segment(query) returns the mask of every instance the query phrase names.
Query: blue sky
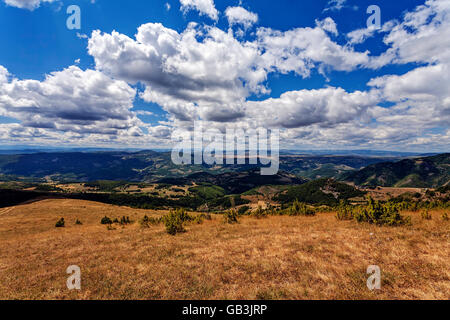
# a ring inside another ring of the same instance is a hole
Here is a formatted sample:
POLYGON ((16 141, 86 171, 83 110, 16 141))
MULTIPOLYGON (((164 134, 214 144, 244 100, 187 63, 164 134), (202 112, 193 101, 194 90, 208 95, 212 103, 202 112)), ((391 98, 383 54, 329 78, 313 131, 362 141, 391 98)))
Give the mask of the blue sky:
POLYGON ((69 0, 2 0, 0 4, 0 37, 3 41, 0 60, 4 76, 0 84, 0 144, 20 144, 149 147, 170 145, 170 133, 174 130, 188 130, 194 120, 201 119, 222 130, 228 126, 247 128, 258 127, 282 129, 282 145, 290 148, 383 149, 403 151, 449 151, 450 133, 449 128, 450 102, 448 86, 441 83, 449 78, 450 49, 447 41, 435 41, 449 35, 449 0, 412 1, 334 0, 296 1, 292 0, 270 1, 171 0, 167 1, 69 0), (66 27, 67 7, 74 4, 81 8, 81 30, 70 30, 66 27), (367 30, 367 7, 376 4, 381 10, 381 30, 367 30), (367 34, 365 38, 353 41, 352 35, 367 34), (142 40, 136 37, 141 26, 142 40), (95 87, 86 85, 97 79, 95 87), (439 86, 430 86, 436 80, 439 86))

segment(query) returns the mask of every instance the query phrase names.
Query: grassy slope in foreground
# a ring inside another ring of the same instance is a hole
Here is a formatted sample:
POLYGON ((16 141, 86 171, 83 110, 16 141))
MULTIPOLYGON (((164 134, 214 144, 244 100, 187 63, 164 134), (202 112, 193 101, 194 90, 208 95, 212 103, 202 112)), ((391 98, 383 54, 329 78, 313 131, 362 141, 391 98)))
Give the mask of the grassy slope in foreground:
POLYGON ((369 166, 357 172, 346 174, 343 179, 346 181, 355 183, 357 185, 379 186, 388 187, 406 187, 433 188, 445 185, 450 182, 450 153, 429 157, 425 157, 413 159, 408 159, 393 163, 380 163, 369 166))
POLYGON ((321 213, 314 217, 271 217, 259 220, 249 217, 241 218, 238 225, 225 225, 221 216, 213 216, 213 220, 200 225, 186 225, 187 232, 174 237, 167 234, 161 224, 144 230, 137 224, 110 231, 98 223, 103 216, 117 217, 128 216, 135 221, 145 215, 158 216, 161 212, 118 207, 85 201, 63 199, 38 202, 14 208, 0 209, 0 280, 0 299, 450 299, 449 224, 441 221, 439 212, 432 212, 432 221, 421 220, 419 213, 405 213, 412 216, 413 227, 377 227, 352 221, 336 221, 333 213, 321 213), (381 267, 383 280, 381 291, 369 291, 366 286, 366 268, 373 263, 381 267), (78 292, 66 290, 67 267, 74 264, 80 266, 82 274, 82 290, 78 292), (55 228, 55 221, 65 217, 66 228, 55 228), (80 219, 84 225, 76 226, 75 219, 80 219))

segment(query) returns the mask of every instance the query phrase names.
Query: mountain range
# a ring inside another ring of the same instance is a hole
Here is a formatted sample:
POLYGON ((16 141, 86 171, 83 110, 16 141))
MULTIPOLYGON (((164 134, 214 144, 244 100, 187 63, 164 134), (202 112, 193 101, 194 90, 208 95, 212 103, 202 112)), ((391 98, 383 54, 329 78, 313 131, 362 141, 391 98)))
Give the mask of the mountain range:
MULTIPOLYGON (((227 165, 221 166, 199 165, 179 166, 172 163, 170 152, 142 151, 138 152, 116 151, 95 151, 90 152, 59 152, 12 154, 0 155, 0 180, 15 180, 19 178, 23 178, 41 181, 80 182, 85 182, 97 180, 121 180, 145 182, 153 182, 165 178, 175 178, 184 177, 196 173, 202 173, 219 174, 223 173, 249 170, 259 166, 255 165, 227 165)), ((325 177, 337 177, 344 173, 361 169, 369 165, 385 161, 394 161, 400 159, 396 157, 331 156, 325 155, 321 156, 309 155, 280 155, 280 170, 309 179, 315 179, 325 177)))
POLYGON ((363 186, 410 187, 439 187, 450 183, 450 154, 444 154, 427 157, 394 157, 343 155, 306 155, 284 154, 280 155, 280 173, 272 178, 262 178, 253 171, 259 165, 199 165, 179 166, 172 163, 170 153, 147 150, 138 152, 126 151, 53 152, 43 153, 5 154, 0 156, 0 181, 22 180, 36 182, 87 182, 101 180, 140 182, 154 182, 178 184, 184 184, 188 181, 199 183, 207 183, 223 187, 227 192, 238 193, 244 189, 237 186, 247 184, 248 187, 266 184, 300 184, 309 180, 332 178, 363 186))

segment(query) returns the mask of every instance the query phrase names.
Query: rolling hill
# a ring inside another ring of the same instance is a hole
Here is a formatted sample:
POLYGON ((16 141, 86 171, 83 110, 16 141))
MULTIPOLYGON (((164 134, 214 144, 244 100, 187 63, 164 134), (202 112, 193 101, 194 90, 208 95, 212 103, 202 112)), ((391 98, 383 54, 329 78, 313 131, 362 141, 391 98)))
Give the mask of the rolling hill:
POLYGON ((360 191, 353 187, 344 183, 339 182, 333 179, 328 179, 324 178, 306 183, 302 185, 289 187, 288 189, 283 191, 274 197, 274 200, 280 203, 285 204, 294 202, 296 200, 310 204, 333 206, 339 204, 339 200, 347 200, 351 198, 365 196, 364 192, 360 191))
POLYGON ((198 173, 190 175, 184 178, 168 178, 160 180, 159 183, 165 183, 175 185, 186 185, 193 182, 199 184, 208 184, 220 187, 224 189, 227 194, 239 194, 247 191, 259 186, 270 185, 296 185, 305 183, 306 180, 299 178, 294 175, 280 171, 277 175, 265 176, 260 175, 259 169, 252 169, 244 171, 223 173, 224 174, 215 175, 208 173, 198 173))
POLYGON ((367 167, 357 172, 348 173, 343 175, 343 180, 354 183, 361 186, 403 187, 434 188, 450 184, 450 153, 429 157, 424 157, 412 159, 407 159, 396 162, 390 162, 374 164, 367 167))
MULTIPOLYGON (((253 169, 256 165, 230 165, 218 166, 200 165, 178 166, 172 163, 170 152, 143 151, 137 152, 115 151, 91 151, 89 152, 61 152, 12 154, 0 155, 0 181, 27 180, 42 182, 46 180, 65 182, 87 182, 99 180, 123 180, 135 182, 154 182, 164 178, 176 178, 205 173, 217 175, 232 172, 238 172, 253 169)), ((369 165, 381 162, 400 160, 397 158, 368 157, 348 155, 339 156, 295 155, 280 155, 280 170, 308 179, 316 179, 326 177, 338 177, 345 173, 358 170, 369 165)))

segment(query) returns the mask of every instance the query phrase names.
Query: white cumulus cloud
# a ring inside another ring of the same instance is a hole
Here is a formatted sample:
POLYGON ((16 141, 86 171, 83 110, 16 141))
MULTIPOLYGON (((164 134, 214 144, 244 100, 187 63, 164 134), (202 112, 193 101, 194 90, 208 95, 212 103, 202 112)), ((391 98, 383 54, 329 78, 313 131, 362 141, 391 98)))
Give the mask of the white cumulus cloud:
POLYGON ((261 56, 267 68, 283 73, 294 72, 304 77, 309 77, 312 69, 318 68, 322 72, 328 69, 342 71, 351 71, 368 63, 369 61, 369 52, 358 52, 349 47, 342 46, 331 40, 323 27, 334 33, 334 29, 330 19, 324 24, 318 22, 318 26, 314 28, 299 28, 283 32, 267 28, 262 28, 258 29, 257 33, 259 45, 264 48, 264 52, 261 56))
POLYGON ((260 125, 266 127, 296 128, 309 126, 315 124, 325 127, 335 126, 336 124, 346 123, 364 116, 369 107, 374 107, 379 101, 379 97, 376 92, 365 92, 357 91, 350 94, 341 88, 330 87, 325 89, 292 91, 283 93, 279 98, 270 98, 266 100, 249 102, 247 104, 247 115, 252 119, 257 119, 260 125))
POLYGON ((244 26, 244 27, 248 29, 258 21, 258 15, 255 13, 249 11, 244 8, 237 6, 239 7, 228 7, 225 12, 226 18, 227 16, 228 21, 231 26, 234 25, 239 24, 244 26))
POLYGON ((44 81, 11 79, 6 81, 0 77, 0 110, 3 115, 19 119, 24 127, 39 129, 50 129, 81 134, 109 134, 114 135, 121 131, 127 131, 137 134, 139 121, 131 111, 136 91, 123 81, 114 80, 98 71, 90 70, 82 70, 76 66, 72 66, 66 69, 48 74, 44 81))
POLYGON ((180 0, 181 8, 182 11, 186 12, 190 10, 196 10, 200 12, 200 14, 208 16, 213 20, 217 21, 218 19, 218 12, 216 8, 213 0, 180 0))

